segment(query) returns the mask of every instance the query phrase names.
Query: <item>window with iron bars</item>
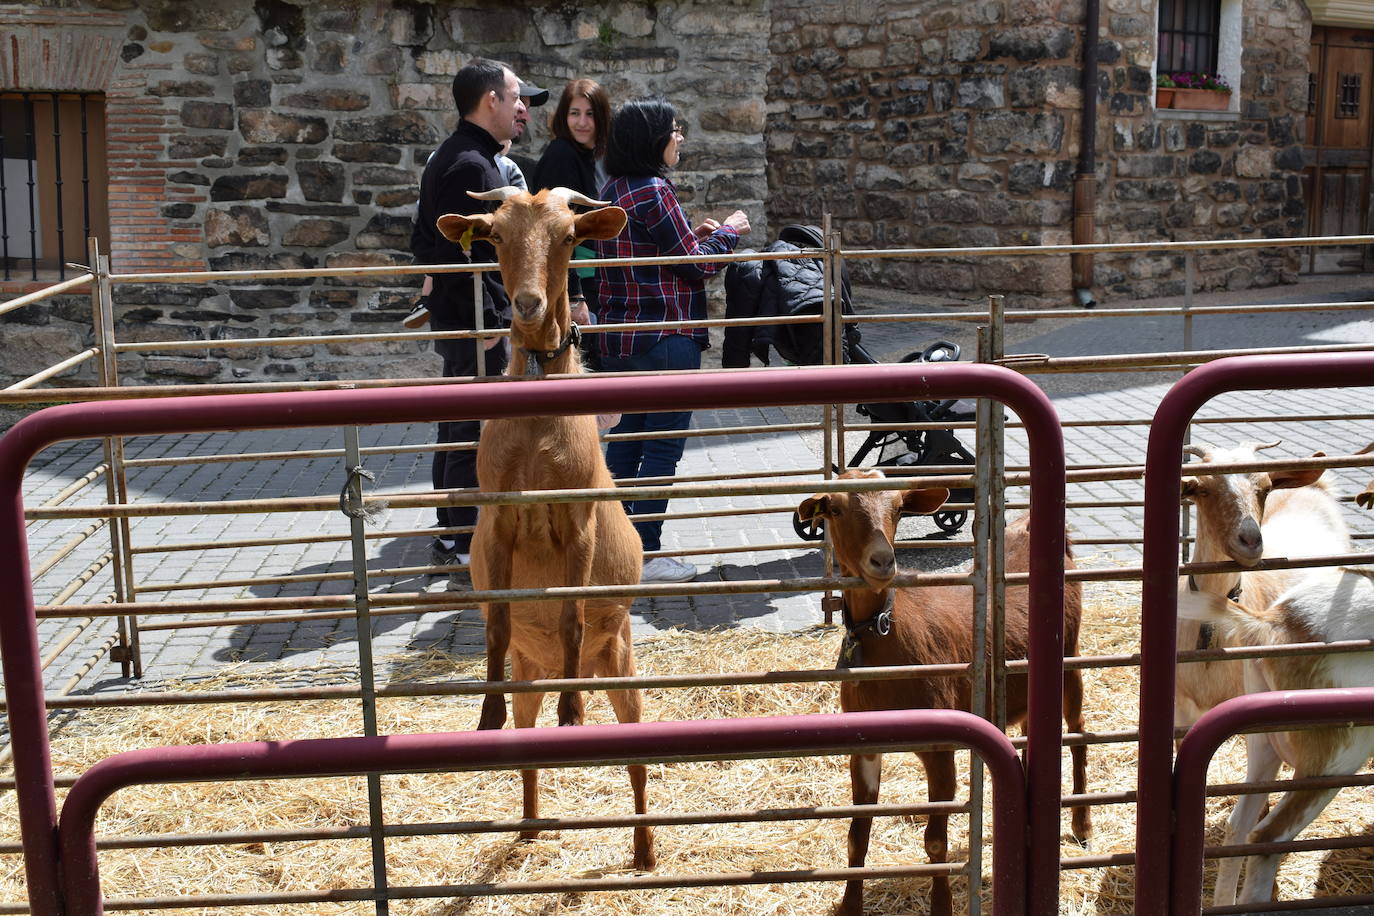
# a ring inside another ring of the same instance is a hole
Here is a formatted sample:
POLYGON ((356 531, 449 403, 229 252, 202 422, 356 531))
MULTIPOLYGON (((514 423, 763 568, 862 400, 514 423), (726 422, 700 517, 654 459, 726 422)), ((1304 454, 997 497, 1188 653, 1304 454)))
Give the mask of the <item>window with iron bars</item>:
POLYGON ((1158 59, 1157 68, 1159 73, 1197 72, 1215 74, 1218 70, 1221 0, 1160 0, 1158 31, 1158 59))
POLYGON ((6 92, 0 94, 0 246, 0 272, 5 280, 64 278, 71 272, 67 262, 85 263, 87 237, 99 238, 102 250, 109 251, 108 178, 105 149, 105 102, 101 93, 65 92, 6 92))

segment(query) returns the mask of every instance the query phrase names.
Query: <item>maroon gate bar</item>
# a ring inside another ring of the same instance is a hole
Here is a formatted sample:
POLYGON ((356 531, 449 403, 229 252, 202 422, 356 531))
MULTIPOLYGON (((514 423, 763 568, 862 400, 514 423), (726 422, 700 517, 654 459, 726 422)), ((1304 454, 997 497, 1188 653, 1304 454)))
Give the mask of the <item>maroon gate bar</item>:
POLYGON ((1171 916, 1199 916, 1201 909, 1205 831, 1205 796, 1208 765, 1220 744, 1233 734, 1268 726, 1310 727, 1374 721, 1374 688, 1328 689, 1265 692, 1233 698, 1208 711, 1193 726, 1178 747, 1175 782, 1176 834, 1173 855, 1171 916))
POLYGON ((22 477, 26 465, 39 450, 58 441, 86 438, 232 430, 416 422, 440 419, 527 416, 987 397, 1009 406, 1024 424, 1030 447, 1032 536, 1030 564, 1030 688, 1026 757, 1028 835, 1026 912, 1041 914, 1057 913, 1061 787, 1060 783, 1065 460, 1058 416, 1045 393, 1020 375, 1002 367, 972 364, 767 369, 624 378, 590 376, 542 381, 495 380, 464 385, 357 391, 341 390, 192 397, 63 405, 29 415, 0 439, 0 637, 30 903, 34 916, 56 916, 62 912, 58 874, 57 820, 23 512, 22 477))
POLYGON ((1168 914, 1171 897, 1170 867, 1174 842, 1173 730, 1180 501, 1179 485, 1186 428, 1197 410, 1210 399, 1229 391, 1363 386, 1374 385, 1374 353, 1277 356, 1249 356, 1222 358, 1191 371, 1166 394, 1155 414, 1149 435, 1145 477, 1141 690, 1140 700, 1135 911, 1141 914, 1168 914))
POLYGON ((1025 835, 1024 774, 1015 749, 1008 738, 987 720, 962 711, 907 710, 819 715, 464 732, 166 747, 127 752, 102 760, 79 778, 64 801, 59 829, 67 912, 73 916, 100 916, 104 913, 97 863, 95 821, 100 804, 116 790, 133 785, 275 777, 302 778, 372 772, 414 772, 723 759, 808 753, 867 753, 908 749, 914 744, 949 740, 972 749, 987 763, 994 789, 993 884, 995 916, 1021 914, 1025 891, 1025 835))

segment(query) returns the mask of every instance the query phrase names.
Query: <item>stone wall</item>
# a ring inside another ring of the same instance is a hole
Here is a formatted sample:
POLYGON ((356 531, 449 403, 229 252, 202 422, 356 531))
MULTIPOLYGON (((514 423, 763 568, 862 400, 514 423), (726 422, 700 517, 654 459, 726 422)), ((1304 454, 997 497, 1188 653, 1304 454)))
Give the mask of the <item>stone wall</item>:
MULTIPOLYGON (((1246 0, 1243 4, 1243 52, 1237 116, 1220 117, 1155 110, 1151 64, 1155 55, 1153 23, 1157 14, 1154 0, 1120 4, 1120 12, 1103 16, 1103 64, 1106 119, 1098 135, 1100 189, 1098 205, 1099 241, 1126 241, 1266 238, 1304 235, 1306 215, 1301 183, 1311 19, 1301 0, 1246 0)), ((1261 249, 1197 256, 1198 290, 1239 289, 1296 281, 1300 256, 1297 249, 1261 249)), ((1107 295, 1160 296, 1183 293, 1183 257, 1174 254, 1130 258, 1098 258, 1095 280, 1107 295)))
MULTIPOLYGON (((614 101, 661 93, 679 106, 691 128, 677 179, 691 214, 720 216, 743 206, 766 235, 762 61, 769 41, 765 0, 687 0, 676 4, 387 0, 190 0, 59 0, 0 9, 4 89, 100 89, 106 93, 114 272, 377 266, 410 263, 408 244, 422 163, 455 124, 451 77, 473 55, 501 58, 557 96, 567 78, 590 76, 605 85, 614 101), (84 68, 44 66, 53 59, 85 61, 84 68)), ((230 348, 214 344, 224 338, 399 331, 419 278, 329 278, 278 283, 131 284, 117 286, 117 336, 121 341, 204 340, 206 346, 184 352, 120 356, 121 375, 140 383, 431 375, 438 370, 427 341, 230 348)), ((21 358, 10 345, 0 357, 0 379, 15 379, 89 345, 89 304, 74 298, 58 306, 34 306, 4 319, 7 341, 29 340, 21 358)), ((531 133, 515 152, 531 165, 547 141, 551 105, 531 112, 531 133)), ((65 381, 87 384, 90 369, 65 381)))
MULTIPOLYGON (((768 120, 769 211, 772 222, 814 221, 831 212, 848 247, 1036 246, 1071 242, 1073 184, 1081 143, 1082 0, 886 0, 826 3, 773 0, 768 120)), ((1156 0, 1104 0, 1101 6, 1096 178, 1096 242, 1289 236, 1302 230, 1299 136, 1306 86, 1307 14, 1299 0, 1246 0, 1242 100, 1238 120, 1156 113, 1153 102, 1156 0)), ((858 278, 927 295, 964 299, 1004 292, 1010 305, 1067 305, 1073 291, 1068 257, 861 261, 853 265, 858 278)), ((1099 256, 1094 287, 1099 298, 1143 297, 1181 291, 1182 258, 1099 256)), ((1239 288, 1294 280, 1295 255, 1273 252, 1211 255, 1198 259, 1201 288, 1239 288)))

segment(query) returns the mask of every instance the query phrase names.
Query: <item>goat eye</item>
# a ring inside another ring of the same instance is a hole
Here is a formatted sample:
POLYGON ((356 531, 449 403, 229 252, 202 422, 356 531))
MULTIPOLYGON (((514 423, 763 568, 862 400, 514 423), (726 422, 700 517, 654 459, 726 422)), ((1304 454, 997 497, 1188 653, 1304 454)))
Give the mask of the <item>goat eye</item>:
POLYGON ((576 241, 576 237, 574 234, 570 234, 565 237, 564 244, 569 245, 574 245, 576 241))
POLYGON ((503 241, 501 236, 495 232, 490 232, 488 238, 490 242, 495 244, 500 243, 503 241))

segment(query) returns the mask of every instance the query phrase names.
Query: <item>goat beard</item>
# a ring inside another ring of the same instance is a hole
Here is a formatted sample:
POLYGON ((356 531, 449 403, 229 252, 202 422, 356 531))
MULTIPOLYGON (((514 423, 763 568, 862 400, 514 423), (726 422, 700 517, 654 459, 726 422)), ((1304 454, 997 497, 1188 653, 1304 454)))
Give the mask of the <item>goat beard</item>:
POLYGON ((533 351, 526 351, 526 362, 524 374, 525 379, 543 379, 546 375, 541 362, 533 351))

